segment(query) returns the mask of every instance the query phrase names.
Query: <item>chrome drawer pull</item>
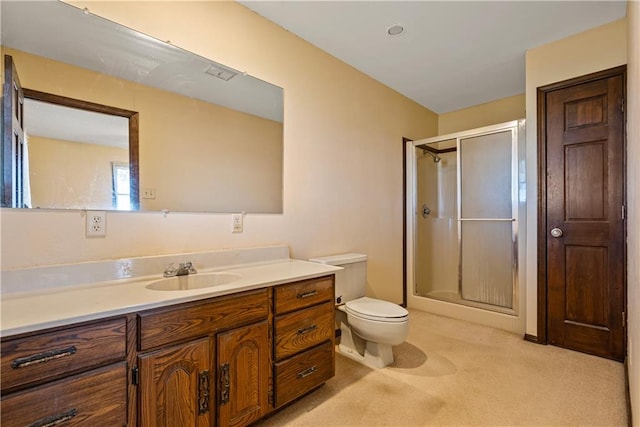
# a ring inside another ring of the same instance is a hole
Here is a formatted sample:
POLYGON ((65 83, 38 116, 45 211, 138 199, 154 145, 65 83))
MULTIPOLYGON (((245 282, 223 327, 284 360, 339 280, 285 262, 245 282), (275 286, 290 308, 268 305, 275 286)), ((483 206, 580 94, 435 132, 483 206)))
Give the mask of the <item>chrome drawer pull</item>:
POLYGON ((317 329, 317 325, 313 324, 315 325, 313 325, 303 328, 297 330, 297 334, 300 335, 308 333, 313 331, 317 329))
POLYGON ((304 378, 316 372, 317 371, 317 367, 315 366, 313 366, 297 374, 297 378, 300 379, 304 378))
POLYGON ((30 427, 52 427, 69 420, 73 418, 77 415, 78 411, 75 408, 60 414, 49 416, 36 421, 28 426, 30 427))
POLYGON ((307 292, 303 293, 296 294, 298 299, 306 298, 314 296, 318 294, 318 292, 317 290, 307 292))
POLYGON ((29 365, 43 363, 56 359, 63 357, 69 356, 75 354, 77 350, 75 346, 72 346, 67 348, 54 350, 49 351, 26 357, 18 358, 13 361, 11 365, 12 369, 16 369, 29 366, 29 365))

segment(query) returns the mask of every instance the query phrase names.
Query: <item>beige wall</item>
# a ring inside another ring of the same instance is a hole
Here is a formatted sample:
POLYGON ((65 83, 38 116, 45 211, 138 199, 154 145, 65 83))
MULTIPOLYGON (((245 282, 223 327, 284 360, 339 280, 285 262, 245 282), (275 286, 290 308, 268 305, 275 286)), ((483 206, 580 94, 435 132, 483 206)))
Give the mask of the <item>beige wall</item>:
MULTIPOLYGON (((2 52, 12 56, 23 87, 27 88, 139 112, 140 189, 154 188, 156 199, 140 199, 142 210, 153 210, 223 212, 249 212, 282 213, 282 147, 283 129, 280 123, 158 89, 111 77, 42 57, 3 47, 2 52)), ((75 208, 79 203, 70 203, 67 208, 75 208)), ((79 204, 97 209, 97 205, 79 204)))
POLYGON ((640 205, 640 1, 629 1, 627 9, 628 70, 627 121, 628 179, 627 203, 628 225, 627 259, 628 307, 628 370, 629 384, 634 426, 640 426, 640 261, 640 205))
POLYGON ((511 121, 525 118, 525 94, 517 95, 451 112, 440 114, 438 118, 438 135, 446 135, 452 133, 511 121))
MULTIPOLYGON (((235 3, 230 2, 78 3, 100 14, 281 86, 285 91, 284 213, 280 215, 246 215, 244 234, 230 234, 231 216, 210 214, 108 213, 108 236, 103 239, 85 239, 82 212, 2 210, 2 269, 122 257, 285 243, 290 245, 294 257, 300 258, 346 251, 359 251, 369 254, 369 295, 399 302, 402 294, 402 136, 418 139, 436 135, 439 117, 235 3)), ((629 34, 622 20, 531 50, 526 55, 527 159, 528 198, 526 286, 527 290, 526 333, 536 335, 537 248, 536 87, 626 63, 628 37, 630 51, 635 52, 635 64, 630 63, 629 124, 629 165, 640 163, 638 143, 638 3, 629 4, 629 34)), ((630 226, 629 247, 630 272, 629 279, 630 337, 633 361, 632 394, 636 423, 640 420, 638 382, 638 311, 638 231, 630 226)), ((640 204, 637 197, 630 197, 629 216, 639 223, 640 204)), ((629 183, 639 183, 638 168, 629 167, 629 183)))
POLYGON ((628 215, 628 341, 628 357, 631 400, 634 417, 634 426, 640 426, 640 262, 640 187, 640 168, 634 166, 640 163, 640 2, 630 1, 628 5, 627 18, 530 50, 526 57, 526 94, 519 95, 440 115, 439 120, 439 136, 455 132, 525 117, 525 103, 527 114, 527 199, 534 202, 528 203, 527 213, 526 318, 526 334, 537 335, 537 171, 537 117, 536 88, 541 86, 628 63, 627 123, 628 167, 627 211, 628 215))
POLYGON ((85 239, 83 212, 2 210, 2 269, 113 258, 283 243, 289 244, 294 257, 303 259, 313 256, 349 251, 363 252, 369 255, 369 295, 397 302, 402 301, 402 216, 403 208, 402 137, 418 139, 437 135, 437 115, 429 111, 234 2, 77 2, 94 12, 263 79, 284 88, 285 119, 284 132, 284 213, 280 215, 246 215, 244 234, 231 234, 231 215, 219 214, 137 213, 114 212, 107 215, 107 237, 99 239, 85 239))
POLYGON ((529 202, 527 208, 527 224, 526 299, 526 333, 537 336, 537 202, 537 107, 536 100, 538 87, 575 77, 621 65, 627 62, 627 45, 626 20, 623 19, 528 51, 526 55, 526 132, 527 198, 529 202))
POLYGON ((28 144, 29 150, 30 180, 32 205, 35 209, 40 206, 81 209, 90 205, 96 209, 112 209, 112 162, 129 163, 129 151, 125 149, 100 145, 74 142, 30 136, 28 144))
POLYGON ((140 111, 140 188, 150 187, 155 190, 156 199, 141 199, 141 209, 146 210, 163 210, 190 212, 239 212, 282 213, 283 128, 280 123, 167 92, 163 92, 147 87, 141 87, 136 94, 136 111, 140 111))

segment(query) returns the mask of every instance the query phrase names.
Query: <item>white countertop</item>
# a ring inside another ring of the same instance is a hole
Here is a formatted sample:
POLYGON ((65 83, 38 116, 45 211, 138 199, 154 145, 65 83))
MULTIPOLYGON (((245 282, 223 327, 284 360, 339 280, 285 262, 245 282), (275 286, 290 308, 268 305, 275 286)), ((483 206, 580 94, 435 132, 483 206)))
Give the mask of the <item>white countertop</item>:
POLYGON ((202 270, 197 274, 203 274, 214 271, 236 274, 240 278, 227 284, 201 289, 173 291, 164 291, 152 290, 145 288, 149 283, 162 278, 162 275, 157 275, 100 282, 88 285, 44 290, 33 292, 3 295, 1 302, 1 318, 0 333, 3 337, 58 326, 180 303, 267 287, 294 281, 318 277, 341 270, 339 267, 291 259, 263 262, 202 270))

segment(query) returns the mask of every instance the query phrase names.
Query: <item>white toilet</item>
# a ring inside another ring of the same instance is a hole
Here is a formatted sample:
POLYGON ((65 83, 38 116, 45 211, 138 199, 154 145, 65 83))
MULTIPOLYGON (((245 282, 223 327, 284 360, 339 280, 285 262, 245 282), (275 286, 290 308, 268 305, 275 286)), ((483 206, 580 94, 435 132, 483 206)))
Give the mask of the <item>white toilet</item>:
POLYGON ((339 351, 345 355, 374 368, 382 368, 394 362, 392 346, 401 344, 408 336, 408 311, 397 304, 381 300, 365 297, 366 279, 366 255, 354 253, 349 253, 323 257, 313 258, 309 261, 343 267, 344 269, 336 273, 335 285, 336 307, 336 321, 341 331, 339 351))

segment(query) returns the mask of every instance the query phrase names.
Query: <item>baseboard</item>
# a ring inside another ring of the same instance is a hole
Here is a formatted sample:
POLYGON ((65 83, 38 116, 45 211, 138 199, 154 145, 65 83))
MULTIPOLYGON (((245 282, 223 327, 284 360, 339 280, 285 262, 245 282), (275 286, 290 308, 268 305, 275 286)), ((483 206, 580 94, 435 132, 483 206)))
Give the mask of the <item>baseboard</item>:
POLYGON ((630 391, 629 378, 628 361, 628 357, 625 357, 624 361, 625 381, 625 391, 627 408, 628 420, 628 426, 633 426, 633 422, 631 400, 630 391))
POLYGON ((528 334, 525 334, 524 336, 524 340, 530 342, 535 343, 539 343, 537 336, 532 335, 528 334))

